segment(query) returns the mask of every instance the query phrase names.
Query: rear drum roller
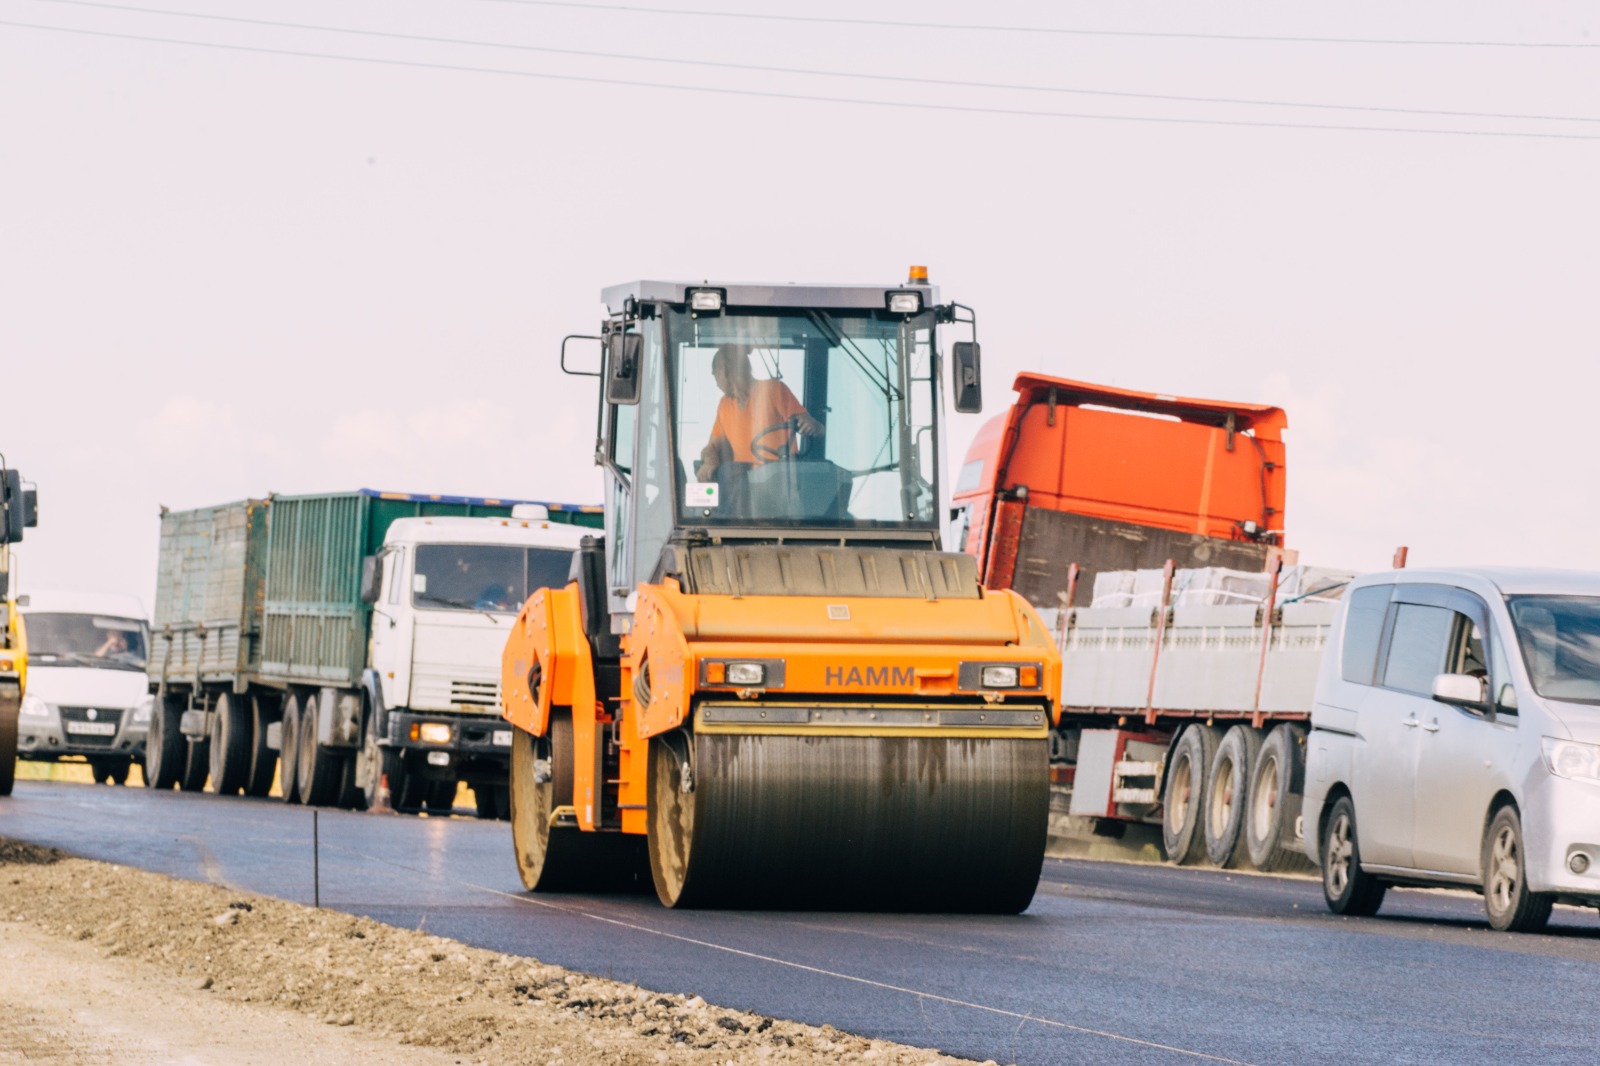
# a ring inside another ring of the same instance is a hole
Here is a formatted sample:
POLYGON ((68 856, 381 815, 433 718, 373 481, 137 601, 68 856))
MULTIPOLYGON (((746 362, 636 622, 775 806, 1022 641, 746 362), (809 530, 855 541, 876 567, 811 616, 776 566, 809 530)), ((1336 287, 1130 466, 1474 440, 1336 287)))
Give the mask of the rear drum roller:
POLYGON ((1029 906, 1042 868, 1049 800, 1047 739, 680 734, 655 739, 650 746, 649 857, 657 894, 666 906, 993 913, 1017 913, 1029 906))
POLYGON ((584 832, 573 826, 552 826, 552 819, 557 806, 571 806, 573 789, 572 726, 569 709, 553 709, 546 737, 536 737, 521 729, 514 729, 510 771, 509 798, 513 841, 519 872, 526 889, 543 892, 639 892, 649 885, 643 838, 614 832, 584 832))
POLYGON ((0 796, 9 796, 13 792, 18 745, 20 700, 0 699, 0 796))
POLYGON ((213 710, 209 738, 209 771, 212 789, 220 795, 237 795, 246 784, 253 736, 253 726, 250 710, 245 700, 227 693, 217 695, 213 710))
POLYGON ((181 695, 169 694, 155 701, 147 734, 143 770, 146 788, 170 790, 177 784, 182 774, 187 754, 187 743, 179 728, 179 720, 186 702, 181 695))

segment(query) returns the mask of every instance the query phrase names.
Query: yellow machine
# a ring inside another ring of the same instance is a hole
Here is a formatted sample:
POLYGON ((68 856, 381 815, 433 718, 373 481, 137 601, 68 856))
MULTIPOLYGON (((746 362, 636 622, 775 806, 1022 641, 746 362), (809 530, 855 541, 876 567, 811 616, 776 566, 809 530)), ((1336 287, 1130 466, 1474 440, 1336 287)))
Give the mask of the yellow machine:
MULTIPOLYGON (((940 302, 919 267, 905 286, 781 286, 643 281, 606 290, 597 457, 607 483, 605 538, 586 539, 567 587, 536 594, 523 608, 503 654, 502 708, 513 729, 511 811, 518 869, 530 890, 621 889, 650 880, 666 906, 1019 912, 1030 903, 1042 867, 1048 804, 1048 734, 1059 712, 1060 656, 1035 611, 1015 593, 982 589, 971 555, 940 551, 942 439, 941 326, 974 324, 968 308, 940 302)), ((953 407, 979 409, 978 345, 970 340, 952 346, 953 407)))
POLYGON ((10 586, 10 544, 21 540, 24 529, 36 526, 36 498, 33 488, 24 488, 20 474, 7 466, 4 457, 0 454, 0 796, 9 796, 13 790, 18 743, 18 721, 21 701, 25 690, 27 663, 25 629, 10 586))

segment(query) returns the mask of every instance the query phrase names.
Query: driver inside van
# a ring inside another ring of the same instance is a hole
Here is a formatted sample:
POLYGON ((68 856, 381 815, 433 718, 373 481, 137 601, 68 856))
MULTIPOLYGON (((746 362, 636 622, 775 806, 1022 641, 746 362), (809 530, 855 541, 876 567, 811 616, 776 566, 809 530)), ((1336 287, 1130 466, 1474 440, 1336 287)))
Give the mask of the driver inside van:
POLYGON ((812 417, 788 387, 779 378, 754 379, 748 349, 726 345, 716 350, 712 360, 712 374, 722 395, 709 439, 702 451, 695 472, 701 482, 717 479, 719 470, 734 462, 753 466, 788 455, 798 454, 801 437, 821 438, 825 430, 821 423, 812 417))

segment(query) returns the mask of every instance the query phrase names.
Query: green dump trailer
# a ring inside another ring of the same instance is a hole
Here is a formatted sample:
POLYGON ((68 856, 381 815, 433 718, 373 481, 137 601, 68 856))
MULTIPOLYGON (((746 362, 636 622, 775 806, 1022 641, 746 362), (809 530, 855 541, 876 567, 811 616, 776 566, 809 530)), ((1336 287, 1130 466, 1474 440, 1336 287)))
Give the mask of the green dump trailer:
POLYGON ((389 798, 402 811, 451 804, 462 781, 473 786, 481 814, 501 815, 507 753, 497 745, 499 652, 514 613, 536 588, 561 583, 579 537, 601 524, 600 507, 550 502, 362 491, 262 498, 162 514, 158 579, 148 672, 156 703, 146 755, 146 785, 262 797, 277 789, 287 801, 355 807, 389 798), (479 585, 496 589, 496 598, 483 601, 479 585))

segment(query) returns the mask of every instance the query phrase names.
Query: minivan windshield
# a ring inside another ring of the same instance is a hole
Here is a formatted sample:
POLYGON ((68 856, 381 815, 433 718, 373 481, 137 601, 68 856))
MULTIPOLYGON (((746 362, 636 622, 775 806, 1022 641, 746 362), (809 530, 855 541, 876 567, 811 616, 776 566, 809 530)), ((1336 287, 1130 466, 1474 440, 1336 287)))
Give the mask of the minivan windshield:
POLYGON ((25 616, 30 662, 37 665, 80 666, 144 671, 147 660, 147 627, 144 621, 132 618, 73 613, 40 613, 28 612, 25 616))
POLYGON ((1600 597, 1580 596, 1528 596, 1508 596, 1508 603, 1531 682, 1538 695, 1551 699, 1600 704, 1600 597))

